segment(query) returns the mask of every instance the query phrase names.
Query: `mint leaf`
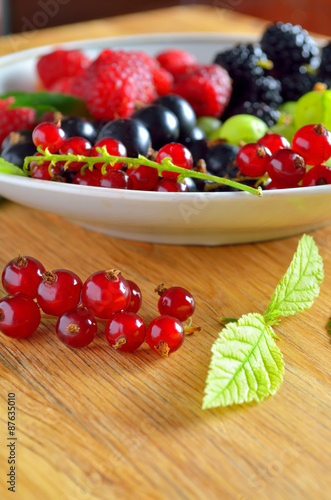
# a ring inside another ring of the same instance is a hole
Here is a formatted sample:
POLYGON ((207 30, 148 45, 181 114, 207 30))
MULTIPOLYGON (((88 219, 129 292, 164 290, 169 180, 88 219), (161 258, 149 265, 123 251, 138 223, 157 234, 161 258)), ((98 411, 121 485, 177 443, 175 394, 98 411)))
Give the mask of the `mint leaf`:
POLYGON ((12 91, 1 96, 1 100, 10 97, 15 97, 15 102, 10 106, 11 108, 24 107, 32 108, 37 111, 37 115, 41 115, 46 111, 58 111, 65 115, 90 117, 90 116, 86 107, 85 103, 82 99, 72 96, 59 93, 47 92, 37 92, 31 93, 19 91, 12 91))
POLYGON ((312 237, 307 235, 303 235, 299 242, 296 253, 294 255, 291 263, 284 276, 278 284, 269 304, 264 316, 267 323, 271 323, 276 320, 279 316, 289 316, 304 310, 310 308, 313 303, 314 299, 318 296, 320 287, 324 277, 323 262, 318 252, 318 249, 312 237))
POLYGON ((22 169, 7 161, 0 157, 0 173, 10 174, 14 175, 27 176, 27 175, 22 169))
POLYGON ((282 381, 284 366, 282 355, 273 338, 272 328, 266 324, 263 316, 259 314, 250 314, 242 316, 236 323, 229 323, 212 346, 212 357, 206 382, 205 394, 202 408, 205 409, 254 401, 260 401, 276 392, 282 381))

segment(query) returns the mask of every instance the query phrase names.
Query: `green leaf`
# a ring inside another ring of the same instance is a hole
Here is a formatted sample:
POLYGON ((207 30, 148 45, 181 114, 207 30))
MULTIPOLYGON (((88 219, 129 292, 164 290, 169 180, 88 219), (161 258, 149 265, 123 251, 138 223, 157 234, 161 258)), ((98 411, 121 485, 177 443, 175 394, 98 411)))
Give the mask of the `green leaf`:
POLYGON ((82 99, 72 96, 59 93, 47 92, 37 92, 31 93, 19 91, 11 91, 1 96, 1 100, 10 97, 15 97, 15 102, 10 106, 11 108, 26 107, 36 109, 38 115, 40 115, 46 111, 59 111, 64 115, 89 117, 90 116, 86 107, 85 103, 82 99))
POLYGON ((7 161, 0 157, 0 173, 10 174, 14 175, 27 176, 27 175, 22 169, 7 161))
POLYGON ((281 384, 284 367, 282 355, 273 338, 273 329, 266 324, 262 314, 249 314, 243 316, 235 323, 229 323, 212 346, 212 357, 206 382, 205 394, 202 408, 206 409, 254 401, 258 402, 275 393, 281 384))
POLYGON ((319 295, 320 285, 324 279, 323 263, 322 259, 318 252, 318 249, 312 237, 307 235, 303 235, 299 242, 296 253, 294 255, 291 263, 284 276, 278 284, 269 304, 264 316, 267 323, 271 323, 276 320, 279 316, 289 316, 304 310, 310 308, 314 300, 319 295))

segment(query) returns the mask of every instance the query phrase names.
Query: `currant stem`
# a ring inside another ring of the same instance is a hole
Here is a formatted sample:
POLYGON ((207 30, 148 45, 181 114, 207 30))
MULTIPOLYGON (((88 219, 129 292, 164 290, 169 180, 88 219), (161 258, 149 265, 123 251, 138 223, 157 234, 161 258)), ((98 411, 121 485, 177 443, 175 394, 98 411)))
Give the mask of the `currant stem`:
POLYGON ((116 162, 127 163, 129 168, 134 168, 143 165, 157 169, 161 177, 163 171, 171 171, 180 174, 178 178, 178 183, 187 177, 197 178, 207 180, 226 185, 245 191, 258 196, 262 196, 262 188, 256 189, 232 180, 176 166, 171 162, 170 158, 164 158, 160 164, 141 155, 136 158, 112 156, 108 154, 105 147, 101 148, 97 148, 97 151, 104 156, 92 157, 87 157, 80 155, 75 155, 71 154, 65 155, 53 154, 49 153, 47 149, 44 151, 39 147, 37 149, 41 156, 29 156, 25 158, 23 169, 27 174, 29 163, 32 161, 39 163, 46 161, 50 161, 52 166, 59 162, 65 162, 65 169, 69 166, 71 162, 81 162, 85 164, 83 169, 89 168, 91 171, 96 163, 103 163, 101 171, 103 175, 106 173, 108 165, 113 166, 116 162))
POLYGON ((219 317, 218 319, 219 323, 226 325, 227 324, 233 322, 237 322, 239 318, 223 317, 219 317))

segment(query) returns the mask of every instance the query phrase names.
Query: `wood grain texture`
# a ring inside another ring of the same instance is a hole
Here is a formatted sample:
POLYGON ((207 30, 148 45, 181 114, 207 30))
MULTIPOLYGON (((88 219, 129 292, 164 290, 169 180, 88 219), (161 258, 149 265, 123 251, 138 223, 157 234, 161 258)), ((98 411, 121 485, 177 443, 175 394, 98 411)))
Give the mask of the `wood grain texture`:
MULTIPOLYGON (((324 259, 326 276, 321 293, 312 309, 295 317, 284 319, 276 329, 286 365, 285 380, 278 393, 261 404, 202 411, 201 404, 211 347, 219 329, 216 316, 237 316, 250 312, 263 312, 276 285, 288 266, 300 237, 256 244, 213 248, 154 245, 114 239, 80 228, 57 216, 22 207, 8 201, 0 204, 0 268, 20 251, 40 259, 48 269, 69 268, 84 278, 96 270, 111 267, 120 268, 125 276, 139 283, 144 299, 141 314, 148 323, 156 313, 157 298, 152 289, 161 282, 185 286, 194 294, 197 304, 195 323, 203 327, 203 331, 187 338, 182 348, 168 359, 160 359, 146 347, 131 355, 121 355, 105 343, 102 325, 95 343, 88 348, 74 351, 60 344, 54 332, 54 322, 46 319, 37 333, 28 340, 20 341, 0 336, 0 498, 23 500, 229 500, 250 500, 329 499, 331 489, 330 473, 331 349, 326 323, 331 315, 331 225, 312 233, 324 259), (14 495, 6 490, 5 477, 7 470, 7 392, 15 392, 17 404, 17 491, 14 495)), ((148 30, 160 15, 162 26, 183 31, 182 20, 189 31, 210 25, 215 30, 215 10, 189 8, 173 10, 86 25, 84 37, 114 34, 141 31, 142 19, 148 30), (107 29, 114 22, 114 31, 107 29)), ((71 27, 46 31, 35 35, 34 44, 60 41, 81 35, 79 28, 71 27)), ((228 17, 225 25, 228 31, 239 29, 249 31, 253 25, 245 17, 232 15, 232 27, 228 17)), ((6 51, 8 41, 0 42, 0 50, 6 51)))

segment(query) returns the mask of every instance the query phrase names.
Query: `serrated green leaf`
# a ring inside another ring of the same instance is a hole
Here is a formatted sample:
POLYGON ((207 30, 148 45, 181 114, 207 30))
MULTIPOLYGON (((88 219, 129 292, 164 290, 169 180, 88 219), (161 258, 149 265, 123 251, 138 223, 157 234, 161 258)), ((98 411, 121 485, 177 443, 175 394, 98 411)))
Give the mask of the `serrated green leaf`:
POLYGON ((60 93, 41 91, 43 92, 34 92, 32 93, 20 91, 11 91, 1 96, 1 100, 10 97, 15 97, 15 102, 10 106, 11 108, 26 107, 36 109, 39 114, 46 111, 58 111, 65 115, 90 117, 85 103, 82 99, 73 96, 60 93))
POLYGON ((303 235, 299 242, 296 253, 294 255, 291 263, 284 276, 278 284, 269 304, 264 316, 267 322, 271 323, 276 320, 279 316, 287 316, 295 314, 306 309, 310 308, 314 300, 319 295, 320 285, 324 279, 323 263, 322 259, 318 252, 318 249, 312 237, 307 235, 303 235))
POLYGON ((273 338, 273 329, 266 324, 262 315, 258 314, 243 315, 236 323, 229 323, 212 346, 212 357, 207 378, 203 403, 203 409, 211 408, 254 401, 258 402, 275 393, 281 384, 284 370, 284 365, 282 355, 273 338))
POLYGON ((0 157, 0 173, 2 173, 14 175, 27 176, 27 175, 22 169, 7 161, 0 157))

